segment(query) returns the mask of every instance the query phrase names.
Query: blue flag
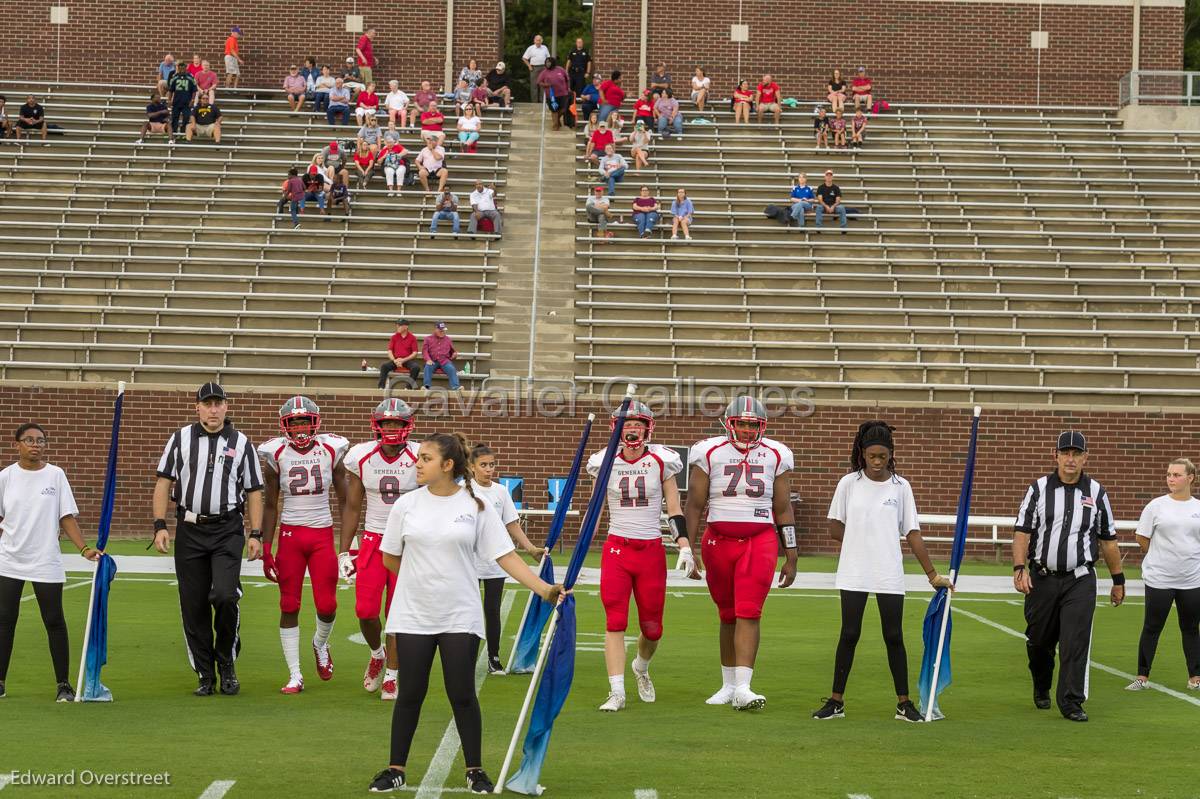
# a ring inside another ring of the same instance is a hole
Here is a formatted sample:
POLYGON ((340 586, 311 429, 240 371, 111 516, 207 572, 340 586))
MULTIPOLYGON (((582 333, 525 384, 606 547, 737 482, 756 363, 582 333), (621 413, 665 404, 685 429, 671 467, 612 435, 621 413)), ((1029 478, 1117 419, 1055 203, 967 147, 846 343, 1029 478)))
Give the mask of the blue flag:
MULTIPOLYGON (((951 683, 951 668, 950 653, 952 621, 949 609, 951 599, 946 588, 938 588, 926 611, 923 627, 924 650, 919 682, 922 715, 928 720, 945 718, 937 705, 937 696, 951 683)), ((960 491, 949 570, 950 580, 956 582, 965 550, 975 463, 980 410, 977 405, 973 416, 964 474, 960 491)))
MULTIPOLYGON (((115 560, 105 552, 96 563, 84 650, 76 701, 112 701, 112 694, 100 679, 101 669, 107 662, 108 608, 109 589, 117 571, 115 560)), ((118 441, 123 407, 124 383, 120 383, 115 402, 104 492, 98 529, 96 549, 103 551, 107 547, 115 501, 117 473, 118 441)))
MULTIPOLYGON (((567 699, 573 678, 576 635, 575 601, 569 595, 557 608, 558 617, 551 631, 552 639, 523 747, 523 759, 520 769, 505 785, 509 790, 528 795, 541 795, 543 788, 537 783, 547 753, 553 724, 567 699)), ((563 583, 568 590, 576 583, 605 503, 608 478, 620 443, 620 437, 631 396, 627 395, 619 408, 602 463, 596 478, 592 496, 563 583)))

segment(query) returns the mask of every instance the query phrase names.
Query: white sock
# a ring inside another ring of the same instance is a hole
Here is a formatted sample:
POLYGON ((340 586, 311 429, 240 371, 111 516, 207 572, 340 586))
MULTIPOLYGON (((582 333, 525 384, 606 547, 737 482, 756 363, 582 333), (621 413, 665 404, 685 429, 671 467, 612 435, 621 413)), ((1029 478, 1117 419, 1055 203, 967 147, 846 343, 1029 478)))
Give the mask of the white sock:
POLYGON ((624 675, 609 676, 610 691, 623 697, 625 696, 625 692, 624 675))
POLYGON ((649 660, 643 659, 640 655, 636 655, 632 663, 632 668, 635 672, 639 672, 644 674, 648 672, 649 660))
POLYGON ((299 627, 280 628, 279 633, 285 661, 292 676, 297 676, 301 675, 299 661, 299 627))
POLYGON ((398 669, 385 668, 385 682, 390 680, 395 682, 398 678, 398 669))
POLYGON ((733 683, 736 688, 744 687, 749 688, 753 672, 753 667, 734 666, 732 670, 733 672, 733 683))
POLYGON ((723 687, 733 687, 735 678, 734 675, 734 671, 735 667, 731 667, 721 666, 722 682, 723 687))
POLYGON ((334 623, 333 621, 325 622, 318 618, 316 620, 316 631, 314 635, 313 644, 319 649, 326 646, 330 637, 334 623))
POLYGON ((381 645, 378 649, 371 652, 371 659, 385 659, 385 647, 381 645))

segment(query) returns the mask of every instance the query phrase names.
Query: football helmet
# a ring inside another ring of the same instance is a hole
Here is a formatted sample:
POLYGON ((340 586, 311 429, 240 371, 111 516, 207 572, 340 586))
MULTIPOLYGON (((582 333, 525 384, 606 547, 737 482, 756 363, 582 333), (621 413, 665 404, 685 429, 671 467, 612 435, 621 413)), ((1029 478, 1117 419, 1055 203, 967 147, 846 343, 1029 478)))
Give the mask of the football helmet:
POLYGON ((739 396, 729 403, 723 415, 722 422, 731 443, 740 450, 747 451, 753 449, 759 445, 765 433, 767 424, 767 413, 762 403, 750 396, 739 396), (734 424, 739 421, 756 422, 756 430, 749 431, 737 429, 734 424))
POLYGON ((320 410, 316 403, 304 396, 296 395, 284 403, 279 410, 279 422, 282 433, 290 442, 301 448, 306 447, 311 444, 320 427, 320 410))
POLYGON ((372 413, 371 420, 371 428, 377 440, 386 445, 393 446, 404 446, 415 426, 413 409, 403 400, 396 398, 390 398, 382 401, 378 404, 372 413), (380 425, 387 420, 400 421, 401 427, 385 429, 380 425))
MULTIPOLYGON (((646 426, 644 435, 639 432, 631 430, 627 432, 623 431, 621 437, 621 443, 624 448, 637 449, 650 442, 654 427, 654 420, 652 411, 644 403, 637 401, 631 401, 627 410, 625 421, 642 421, 646 426)), ((619 409, 613 411, 610 417, 610 433, 615 429, 619 409)))

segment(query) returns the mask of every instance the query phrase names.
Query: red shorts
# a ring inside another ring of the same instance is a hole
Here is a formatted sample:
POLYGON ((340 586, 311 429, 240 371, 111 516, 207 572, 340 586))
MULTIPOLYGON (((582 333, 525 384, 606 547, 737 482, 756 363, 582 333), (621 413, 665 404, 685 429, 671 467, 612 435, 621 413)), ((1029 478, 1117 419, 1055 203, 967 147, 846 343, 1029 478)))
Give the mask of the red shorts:
POLYGON ((328 616, 336 612, 336 595, 338 576, 337 558, 333 542, 333 527, 317 528, 285 525, 281 525, 274 557, 277 569, 280 592, 280 610, 285 613, 294 613, 300 610, 302 589, 306 569, 311 580, 314 603, 318 614, 328 616))
POLYGON ((648 640, 658 640, 662 637, 666 584, 666 568, 665 551, 661 539, 632 539, 610 534, 604 542, 601 560, 600 597, 606 612, 606 629, 610 632, 622 632, 627 629, 629 601, 631 592, 636 603, 641 631, 648 640))
POLYGON ((774 578, 778 547, 775 526, 768 524, 741 522, 709 522, 702 539, 702 556, 710 595, 717 606, 721 623, 732 624, 737 618, 756 619, 761 618, 762 608, 774 578))
POLYGON ((387 589, 387 603, 384 610, 390 607, 396 585, 397 575, 385 568, 379 547, 382 537, 379 533, 363 532, 360 536, 359 550, 355 560, 356 570, 355 593, 355 610, 357 619, 378 619, 380 615, 380 604, 385 588, 387 589))

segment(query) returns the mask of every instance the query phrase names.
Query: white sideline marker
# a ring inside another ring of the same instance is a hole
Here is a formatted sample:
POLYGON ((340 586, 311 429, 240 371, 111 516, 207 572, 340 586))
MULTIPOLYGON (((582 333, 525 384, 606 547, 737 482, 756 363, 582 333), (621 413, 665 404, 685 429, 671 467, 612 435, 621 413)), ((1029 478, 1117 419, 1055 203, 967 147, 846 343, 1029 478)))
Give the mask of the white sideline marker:
POLYGON ((219 780, 211 783, 200 796, 199 799, 222 799, 236 783, 236 780, 219 780))
POLYGON ((0 774, 0 791, 4 790, 11 780, 10 774, 0 774))
POLYGON ((871 799, 871 797, 867 794, 847 794, 847 799, 871 799))
POLYGON ((656 789, 635 789, 634 794, 635 799, 658 799, 658 794, 656 789))

